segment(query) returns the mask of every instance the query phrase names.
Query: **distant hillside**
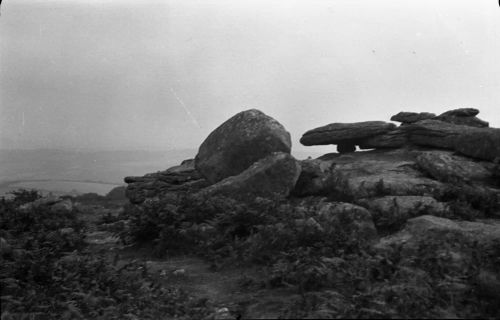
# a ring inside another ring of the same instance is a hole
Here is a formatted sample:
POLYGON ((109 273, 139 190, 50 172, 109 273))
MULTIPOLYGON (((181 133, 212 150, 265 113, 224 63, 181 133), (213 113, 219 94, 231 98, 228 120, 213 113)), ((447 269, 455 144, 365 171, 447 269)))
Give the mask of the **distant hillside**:
MULTIPOLYGON (((79 193, 93 192, 101 194, 105 194, 114 187, 123 184, 124 176, 141 176, 149 172, 161 171, 178 164, 183 160, 192 158, 196 155, 197 149, 186 149, 159 151, 98 151, 92 152, 82 151, 38 149, 40 150, 0 150, 0 195, 17 188, 34 188, 59 193, 63 193, 75 191, 79 193)), ((296 158, 303 159, 309 156, 318 157, 321 153, 297 151, 293 153, 296 158)))
POLYGON ((108 151, 88 152, 65 150, 0 150, 0 195, 14 188, 21 187, 32 188, 41 186, 44 190, 61 192, 69 192, 74 189, 78 192, 89 192, 104 193, 114 186, 123 184, 123 177, 133 175, 142 175, 148 172, 160 171, 177 164, 185 159, 194 157, 196 149, 157 151, 108 151))

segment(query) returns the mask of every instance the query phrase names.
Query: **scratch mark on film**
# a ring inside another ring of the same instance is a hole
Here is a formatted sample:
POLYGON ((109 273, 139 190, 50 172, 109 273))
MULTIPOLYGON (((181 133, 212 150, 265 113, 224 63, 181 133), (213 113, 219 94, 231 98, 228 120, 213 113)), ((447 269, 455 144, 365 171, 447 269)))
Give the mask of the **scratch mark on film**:
POLYGON ((182 107, 188 116, 196 126, 200 129, 202 128, 196 119, 192 114, 188 108, 185 104, 180 98, 177 94, 173 87, 170 87, 170 89, 176 99, 182 107))

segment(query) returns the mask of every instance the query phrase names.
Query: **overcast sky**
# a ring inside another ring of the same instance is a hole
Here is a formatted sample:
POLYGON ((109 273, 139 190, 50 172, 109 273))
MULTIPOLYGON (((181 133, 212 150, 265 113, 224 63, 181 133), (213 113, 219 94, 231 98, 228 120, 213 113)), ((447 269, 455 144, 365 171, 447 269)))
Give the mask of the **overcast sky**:
POLYGON ((500 9, 497 0, 419 0, 257 1, 227 0, 201 1, 3 0, 0 21, 0 148, 155 149, 196 148, 215 127, 239 111, 256 107, 279 121, 292 133, 293 148, 304 148, 297 141, 306 130, 333 122, 351 122, 371 120, 387 120, 398 111, 424 111, 440 113, 451 108, 475 107, 481 110, 479 117, 500 128, 500 9))

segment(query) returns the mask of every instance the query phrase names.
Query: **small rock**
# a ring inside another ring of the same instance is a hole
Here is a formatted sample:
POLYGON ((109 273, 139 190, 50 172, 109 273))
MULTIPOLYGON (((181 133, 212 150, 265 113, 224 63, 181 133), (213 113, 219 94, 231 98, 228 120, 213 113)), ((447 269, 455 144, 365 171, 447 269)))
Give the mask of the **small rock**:
POLYGON ((180 269, 173 271, 173 275, 176 276, 184 276, 186 274, 186 270, 184 269, 180 269))
POLYGON ((356 148, 356 147, 354 144, 346 142, 342 142, 344 143, 339 143, 337 146, 337 151, 342 154, 347 153, 355 152, 356 148))
POLYGON ((457 108, 459 109, 455 109, 447 111, 438 116, 440 117, 447 116, 466 117, 472 117, 477 115, 478 113, 479 115, 479 110, 474 108, 457 108))
POLYGON ((437 116, 433 113, 424 112, 420 113, 410 112, 399 112, 398 114, 394 115, 390 118, 391 121, 395 121, 408 124, 423 120, 435 118, 433 117, 437 116))
POLYGON ((76 231, 72 228, 68 227, 67 228, 63 228, 59 229, 60 234, 63 235, 68 235, 73 233, 76 231))

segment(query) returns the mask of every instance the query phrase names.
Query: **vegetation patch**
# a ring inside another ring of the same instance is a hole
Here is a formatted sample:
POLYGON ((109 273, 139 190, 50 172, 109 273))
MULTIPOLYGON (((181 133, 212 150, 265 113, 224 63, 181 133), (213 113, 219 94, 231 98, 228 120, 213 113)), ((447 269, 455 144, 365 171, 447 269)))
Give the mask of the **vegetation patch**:
POLYGON ((157 319, 163 317, 183 319, 202 318, 208 316, 211 312, 204 301, 193 299, 185 292, 175 287, 163 287, 156 279, 154 274, 148 271, 145 264, 135 261, 124 264, 110 261, 109 256, 93 253, 84 242, 86 226, 80 221, 76 210, 56 212, 49 210, 47 205, 32 207, 26 205, 41 197, 35 192, 22 190, 13 193, 14 197, 10 199, 0 198, 0 230, 2 259, 0 272, 2 319, 157 319))

